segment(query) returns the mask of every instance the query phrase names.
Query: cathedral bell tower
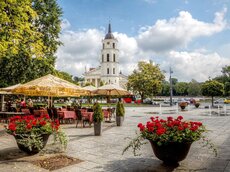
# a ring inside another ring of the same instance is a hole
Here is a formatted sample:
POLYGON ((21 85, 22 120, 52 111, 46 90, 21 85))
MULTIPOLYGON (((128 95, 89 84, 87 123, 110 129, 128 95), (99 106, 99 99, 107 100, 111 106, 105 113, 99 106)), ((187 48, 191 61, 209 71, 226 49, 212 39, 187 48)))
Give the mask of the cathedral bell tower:
POLYGON ((101 59, 100 64, 101 62, 101 80, 107 84, 115 84, 119 85, 119 60, 118 55, 119 51, 117 48, 117 44, 118 42, 116 38, 114 38, 114 37, 111 30, 111 24, 109 23, 108 29, 108 33, 106 34, 104 39, 102 41, 101 59))

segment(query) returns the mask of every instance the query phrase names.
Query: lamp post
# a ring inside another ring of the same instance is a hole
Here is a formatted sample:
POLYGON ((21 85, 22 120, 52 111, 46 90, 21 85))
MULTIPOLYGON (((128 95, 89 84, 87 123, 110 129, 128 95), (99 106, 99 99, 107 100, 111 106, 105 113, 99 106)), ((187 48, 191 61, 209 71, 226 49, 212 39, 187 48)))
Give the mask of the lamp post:
POLYGON ((173 93, 172 84, 172 80, 171 75, 173 72, 170 66, 170 72, 169 70, 170 76, 169 80, 170 78, 170 106, 174 105, 173 104, 172 99, 173 93))

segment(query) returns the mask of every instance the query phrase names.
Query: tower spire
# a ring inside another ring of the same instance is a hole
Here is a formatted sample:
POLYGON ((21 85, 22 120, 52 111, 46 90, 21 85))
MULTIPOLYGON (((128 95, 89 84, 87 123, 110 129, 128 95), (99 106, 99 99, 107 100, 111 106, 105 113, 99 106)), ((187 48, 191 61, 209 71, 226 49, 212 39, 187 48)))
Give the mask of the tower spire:
POLYGON ((109 22, 108 28, 108 32, 105 36, 105 39, 114 39, 114 37, 112 33, 110 21, 109 22))
POLYGON ((111 33, 111 25, 109 21, 108 32, 109 33, 111 33))

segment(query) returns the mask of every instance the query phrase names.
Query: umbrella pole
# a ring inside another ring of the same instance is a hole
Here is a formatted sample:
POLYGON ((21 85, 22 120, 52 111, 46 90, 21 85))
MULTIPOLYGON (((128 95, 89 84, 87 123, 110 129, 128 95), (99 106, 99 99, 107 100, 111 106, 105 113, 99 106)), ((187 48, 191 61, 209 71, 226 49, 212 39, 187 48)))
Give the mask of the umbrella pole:
POLYGON ((1 111, 4 111, 4 95, 1 95, 1 111))

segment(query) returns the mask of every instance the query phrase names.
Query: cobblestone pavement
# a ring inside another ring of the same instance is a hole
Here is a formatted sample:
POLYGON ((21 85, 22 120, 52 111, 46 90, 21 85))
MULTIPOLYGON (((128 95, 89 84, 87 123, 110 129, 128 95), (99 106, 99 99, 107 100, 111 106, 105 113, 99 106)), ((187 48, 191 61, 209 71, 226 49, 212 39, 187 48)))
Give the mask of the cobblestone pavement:
MULTIPOLYGON (((175 107, 171 108, 167 107, 127 107, 125 119, 123 126, 119 127, 115 126, 115 122, 111 123, 103 123, 103 131, 102 136, 94 136, 93 128, 75 128, 75 124, 70 124, 62 125, 69 138, 69 142, 67 150, 64 154, 76 158, 83 160, 83 162, 73 165, 65 167, 54 171, 61 172, 103 171, 116 172, 131 171, 135 172, 144 171, 158 172, 185 171, 193 172, 197 171, 204 172, 230 172, 230 121, 230 116, 224 114, 220 115, 216 115, 217 109, 213 112, 208 109, 196 109, 191 107, 186 111, 178 111, 175 107), (194 142, 186 159, 180 163, 180 166, 176 168, 165 167, 160 160, 155 157, 152 151, 150 144, 143 145, 140 152, 142 156, 134 157, 131 151, 126 152, 125 155, 121 155, 123 148, 127 145, 128 141, 125 137, 134 137, 137 129, 137 125, 140 121, 144 123, 153 115, 157 115, 163 117, 172 116, 176 117, 177 114, 182 115, 185 119, 201 121, 205 124, 210 131, 209 136, 218 149, 218 155, 216 158, 211 151, 206 148, 203 148, 198 142, 194 142)), ((40 154, 32 156, 28 156, 18 150, 15 140, 12 136, 2 133, 0 137, 0 171, 15 172, 48 171, 44 169, 31 164, 29 161, 40 157, 47 156, 48 152, 44 151, 47 154, 40 154)), ((48 144, 47 149, 49 148, 50 144, 48 144)), ((51 143, 51 138, 48 142, 51 143)))

